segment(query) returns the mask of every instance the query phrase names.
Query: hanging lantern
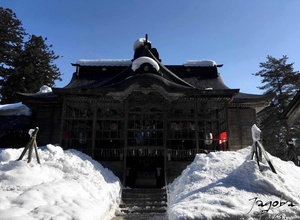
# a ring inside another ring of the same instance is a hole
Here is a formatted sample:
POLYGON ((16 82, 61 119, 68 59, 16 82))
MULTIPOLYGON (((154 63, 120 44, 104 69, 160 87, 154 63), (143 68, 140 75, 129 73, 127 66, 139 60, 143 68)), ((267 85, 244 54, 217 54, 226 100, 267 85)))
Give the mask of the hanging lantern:
POLYGON ((82 144, 86 144, 87 140, 87 133, 85 132, 80 132, 79 135, 79 143, 82 144))
POLYGON ((208 133, 210 134, 206 134, 205 137, 205 144, 207 145, 211 145, 213 141, 213 137, 212 133, 208 133))

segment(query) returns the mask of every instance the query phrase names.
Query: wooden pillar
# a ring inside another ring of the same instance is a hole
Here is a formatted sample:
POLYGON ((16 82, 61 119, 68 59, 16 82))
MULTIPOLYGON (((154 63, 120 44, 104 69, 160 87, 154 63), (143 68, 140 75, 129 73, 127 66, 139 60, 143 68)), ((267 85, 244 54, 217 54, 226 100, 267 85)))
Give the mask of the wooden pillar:
POLYGON ((168 129, 168 120, 167 109, 168 103, 165 102, 167 102, 165 99, 163 106, 162 105, 163 113, 163 138, 164 156, 164 171, 165 187, 167 184, 167 155, 168 151, 167 147, 168 129))
POLYGON ((126 99, 125 98, 123 106, 124 110, 124 125, 123 132, 124 142, 123 153, 124 157, 123 162, 123 186, 126 186, 126 182, 127 164, 127 158, 128 140, 127 130, 128 128, 128 100, 126 99))
POLYGON ((230 150, 231 140, 231 129, 229 127, 229 120, 228 122, 229 118, 228 103, 228 101, 226 101, 224 106, 225 108, 225 113, 226 127, 227 137, 227 141, 228 147, 227 145, 228 150, 230 150))
POLYGON ((63 103, 62 112, 61 125, 60 140, 60 145, 63 149, 64 148, 63 144, 64 132, 65 119, 66 115, 66 102, 67 102, 65 97, 63 97, 63 103))
POLYGON ((98 106, 96 102, 95 106, 94 104, 92 109, 93 113, 93 122, 92 127, 93 125, 92 134, 92 153, 91 155, 93 159, 95 155, 95 145, 96 135, 97 119, 97 110, 98 106))
POLYGON ((199 133, 198 118, 198 99, 194 99, 194 118, 195 128, 195 132, 196 148, 196 152, 199 153, 199 133))
POLYGON ((240 149, 244 148, 243 147, 243 140, 242 131, 241 112, 242 107, 240 105, 237 109, 238 125, 240 144, 240 149))

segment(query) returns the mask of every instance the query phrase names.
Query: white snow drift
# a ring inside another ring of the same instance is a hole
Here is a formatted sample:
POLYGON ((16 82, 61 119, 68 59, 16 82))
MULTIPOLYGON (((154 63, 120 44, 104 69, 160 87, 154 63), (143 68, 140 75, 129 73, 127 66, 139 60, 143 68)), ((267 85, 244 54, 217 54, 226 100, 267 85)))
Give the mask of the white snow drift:
MULTIPOLYGON (((250 220, 265 219, 284 219, 293 220, 300 219, 300 168, 289 162, 285 162, 275 157, 270 156, 278 174, 273 173, 265 163, 259 168, 256 162, 250 159, 251 147, 234 152, 218 152, 207 154, 198 154, 195 159, 170 186, 170 200, 168 208, 168 216, 170 220, 189 219, 204 219, 208 220, 221 219, 231 220, 236 219, 250 220)), ((62 148, 49 145, 39 150, 42 164, 37 164, 35 160, 29 164, 25 161, 17 161, 23 149, 0 149, 0 220, 60 219, 93 220, 110 220, 118 208, 120 201, 120 182, 110 171, 104 168, 97 162, 84 154, 74 150, 63 151, 62 148)))
POLYGON ((50 145, 38 150, 41 161, 41 166, 34 161, 29 164, 25 161, 17 161, 23 149, 0 149, 0 220, 11 220, 50 219, 57 220, 61 219, 65 220, 72 219, 83 220, 87 219, 91 220, 110 219, 118 208, 120 201, 120 183, 118 178, 112 174, 112 172, 102 167, 100 164, 84 154, 74 150, 63 151, 62 148, 50 145))
POLYGON ((251 147, 235 152, 218 152, 207 154, 198 154, 195 159, 170 186, 171 191, 169 208, 168 209, 169 219, 237 219, 300 219, 300 168, 296 166, 292 163, 283 161, 275 157, 269 156, 274 164, 277 174, 273 173, 267 165, 262 165, 260 171, 256 162, 250 159, 250 155, 251 147))

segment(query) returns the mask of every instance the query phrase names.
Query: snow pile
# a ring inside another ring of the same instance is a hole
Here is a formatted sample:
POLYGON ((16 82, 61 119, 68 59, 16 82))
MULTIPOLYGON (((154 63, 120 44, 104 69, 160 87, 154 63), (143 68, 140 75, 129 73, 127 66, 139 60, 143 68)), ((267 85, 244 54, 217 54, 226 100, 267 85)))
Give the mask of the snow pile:
POLYGON ((134 60, 132 64, 132 70, 135 71, 140 68, 141 65, 145 63, 148 63, 152 65, 152 67, 156 69, 156 71, 159 71, 160 68, 157 62, 153 59, 149 57, 143 56, 141 57, 140 57, 134 60))
POLYGON ((84 154, 74 150, 63 151, 62 148, 51 145, 47 145, 43 150, 38 150, 42 165, 38 165, 34 157, 32 163, 28 164, 27 161, 16 161, 20 155, 23 149, 6 149, 0 150, 0 220, 17 219, 65 219, 63 220, 72 219, 93 219, 97 220, 102 219, 111 219, 118 206, 120 199, 120 183, 118 178, 112 174, 112 172, 102 167, 101 165, 84 154))
MULTIPOLYGON (((136 51, 136 49, 142 46, 142 44, 143 46, 146 41, 146 38, 138 38, 140 39, 136 40, 133 46, 134 51, 136 51)), ((147 40, 147 42, 151 44, 151 41, 147 40)))
POLYGON ((293 163, 283 161, 278 158, 270 156, 277 172, 277 175, 271 171, 268 166, 263 164, 260 170, 255 160, 250 160, 251 147, 235 152, 219 152, 207 154, 198 154, 195 159, 170 186, 170 203, 168 209, 169 218, 172 219, 272 219, 300 219, 300 168, 295 166, 293 163))
POLYGON ((31 110, 25 105, 21 103, 23 102, 19 102, 19 103, 8 104, 4 105, 0 105, 0 116, 6 116, 21 115, 30 116, 31 114, 31 110))
POLYGON ((131 60, 127 59, 107 59, 91 60, 81 59, 76 62, 77 65, 84 66, 128 66, 132 64, 131 60))
POLYGON ((202 67, 210 67, 217 66, 216 62, 212 60, 187 60, 189 61, 185 61, 187 62, 182 65, 189 67, 195 66, 202 67))
POLYGON ((46 85, 43 85, 37 93, 37 94, 46 93, 51 93, 52 92, 52 88, 46 85))

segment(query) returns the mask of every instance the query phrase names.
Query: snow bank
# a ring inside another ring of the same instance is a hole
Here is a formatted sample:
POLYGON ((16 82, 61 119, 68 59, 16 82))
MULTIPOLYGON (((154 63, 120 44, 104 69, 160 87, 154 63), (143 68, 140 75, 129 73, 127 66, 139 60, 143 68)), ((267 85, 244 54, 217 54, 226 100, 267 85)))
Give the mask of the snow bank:
POLYGON ((170 204, 168 208, 169 219, 261 219, 292 219, 300 219, 300 168, 296 166, 292 163, 283 161, 278 158, 270 156, 273 163, 278 174, 274 174, 267 165, 262 166, 260 171, 256 162, 250 159, 250 147, 236 152, 219 152, 207 154, 198 154, 195 159, 170 186, 170 204))
POLYGON ((21 115, 30 116, 31 114, 31 110, 25 105, 21 103, 23 102, 19 102, 19 103, 8 104, 4 105, 0 105, 0 116, 6 116, 21 115))
POLYGON ((38 150, 42 165, 37 164, 34 157, 33 162, 29 164, 25 161, 16 161, 20 155, 23 149, 0 149, 0 220, 35 219, 75 219, 79 220, 84 219, 94 220, 105 219, 111 219, 118 207, 120 200, 120 183, 118 178, 110 171, 104 168, 97 162, 93 160, 88 156, 75 150, 71 150, 63 151, 62 148, 49 145, 45 148, 38 150))

